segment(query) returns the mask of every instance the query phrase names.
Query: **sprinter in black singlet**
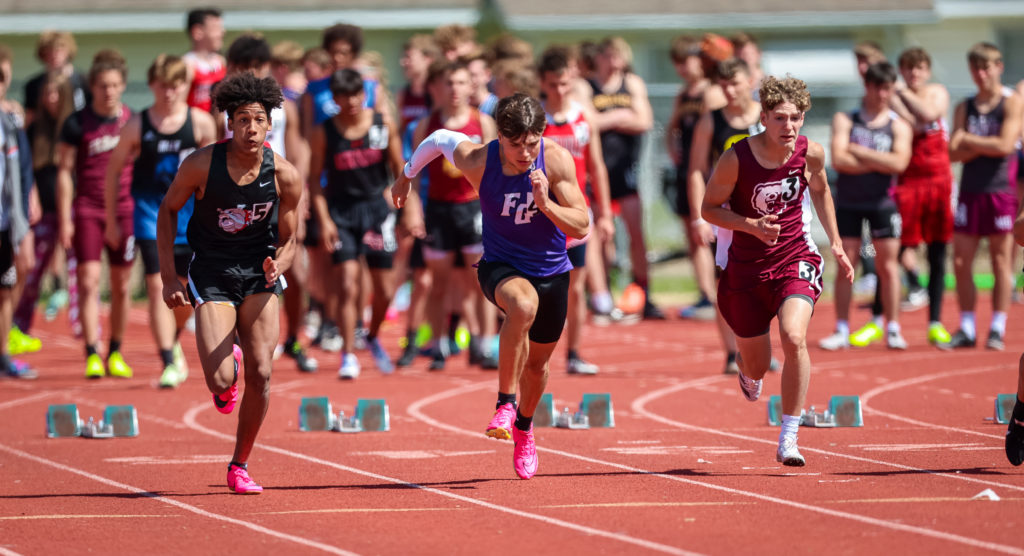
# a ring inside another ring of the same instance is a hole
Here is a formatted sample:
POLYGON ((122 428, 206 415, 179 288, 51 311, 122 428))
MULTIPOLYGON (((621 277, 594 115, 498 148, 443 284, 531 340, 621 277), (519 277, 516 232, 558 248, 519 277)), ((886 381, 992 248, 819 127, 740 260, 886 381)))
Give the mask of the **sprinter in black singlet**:
POLYGON ((278 297, 285 285, 280 275, 291 266, 296 250, 297 207, 302 193, 302 180, 298 170, 264 143, 271 124, 269 113, 284 102, 280 87, 272 78, 258 78, 247 71, 228 78, 217 87, 214 99, 218 109, 227 114, 232 139, 196 151, 184 161, 159 210, 157 239, 165 303, 173 309, 191 301, 195 308, 197 346, 207 383, 218 411, 229 414, 238 400, 237 377, 244 353, 246 392, 241 405, 234 453, 227 474, 228 488, 238 494, 256 494, 263 489, 248 476, 246 464, 268 407, 272 356, 279 334, 280 307, 278 297), (195 254, 189 268, 188 293, 175 277, 174 242, 178 213, 193 194, 196 204, 188 228, 188 241, 195 254), (237 333, 240 345, 233 345, 237 333))

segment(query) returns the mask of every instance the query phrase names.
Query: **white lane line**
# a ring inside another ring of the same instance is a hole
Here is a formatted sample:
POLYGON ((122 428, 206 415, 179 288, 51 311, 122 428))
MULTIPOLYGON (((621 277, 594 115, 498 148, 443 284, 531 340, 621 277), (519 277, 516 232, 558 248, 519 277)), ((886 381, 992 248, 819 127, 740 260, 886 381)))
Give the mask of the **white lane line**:
POLYGON ((876 396, 893 390, 921 384, 927 382, 952 377, 1006 370, 1006 365, 992 366, 930 374, 894 382, 872 389, 860 396, 862 411, 868 413, 930 429, 938 429, 1002 440, 1006 438, 1004 434, 992 434, 973 430, 930 423, 887 412, 870 407, 870 401, 876 396))
POLYGON ((0 556, 22 556, 21 554, 12 550, 10 550, 1 546, 0 547, 0 556))
POLYGON ((45 391, 37 394, 0 403, 0 410, 4 410, 21 405, 34 402, 43 399, 56 397, 62 395, 58 392, 49 391, 45 391))
MULTIPOLYGON (((1024 555, 1024 549, 966 537, 959 535, 826 508, 761 494, 708 483, 682 477, 658 473, 622 464, 597 459, 586 456, 537 446, 538 452, 550 453, 586 462, 654 476, 674 481, 782 505, 897 531, 910 533, 962 544, 976 548, 1017 555, 1024 555)), ((431 395, 411 404, 407 411, 411 415, 430 425, 438 428, 484 440, 481 432, 462 429, 436 420, 424 414, 422 408, 435 402, 494 385, 493 379, 431 395)), ((696 379, 683 383, 685 389, 727 379, 718 375, 696 379)), ((644 414, 670 424, 676 423, 648 412, 634 401, 633 412, 644 414)), ((684 427, 718 433, 723 432, 678 423, 684 427)), ((742 439, 763 441, 755 438, 725 433, 742 439)), ((680 385, 676 385, 655 392, 667 391, 680 385)))
POLYGON ((225 522, 247 528, 253 531, 333 554, 348 556, 355 556, 355 553, 305 538, 277 531, 249 522, 210 512, 197 507, 126 484, 51 460, 28 453, 6 445, 0 444, 0 450, 22 458, 55 468, 62 471, 78 475, 111 487, 142 495, 155 501, 161 502, 196 514, 208 518, 225 522))
MULTIPOLYGON (((587 534, 611 539, 660 552, 679 555, 692 555, 696 553, 651 541, 570 522, 544 515, 527 512, 491 503, 402 480, 293 451, 260 443, 258 449, 329 467, 381 481, 404 486, 493 510, 587 534)), ((196 419, 198 414, 208 408, 210 404, 196 405, 186 412, 183 421, 186 426, 204 434, 232 442, 236 441, 234 436, 210 429, 199 424, 196 419)))

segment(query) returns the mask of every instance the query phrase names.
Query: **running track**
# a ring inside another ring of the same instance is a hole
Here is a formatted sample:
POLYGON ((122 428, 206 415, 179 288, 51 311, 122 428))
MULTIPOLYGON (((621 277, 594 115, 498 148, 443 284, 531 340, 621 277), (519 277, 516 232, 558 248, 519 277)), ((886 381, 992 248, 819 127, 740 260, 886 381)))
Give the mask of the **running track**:
MULTIPOLYGON (((494 403, 495 374, 466 367, 461 356, 440 373, 427 373, 425 359, 391 377, 381 377, 362 352, 363 377, 348 384, 336 379, 337 356, 316 351, 322 371, 302 376, 286 358, 276 363, 270 410, 249 468, 267 491, 255 497, 231 496, 223 483, 237 417, 214 412, 199 372, 191 336, 183 342, 194 370, 188 382, 175 392, 153 388, 159 374, 143 308, 134 309, 125 355, 137 372, 133 380, 84 381, 81 344, 65 335, 64 316, 33 331, 44 340, 43 352, 25 356, 43 375, 35 382, 0 381, 0 555, 63 553, 242 553, 423 554, 538 553, 720 554, 741 552, 862 553, 880 550, 922 553, 1024 553, 1024 471, 1007 464, 1002 447, 1004 427, 988 421, 996 393, 1013 391, 1023 318, 1020 307, 1011 310, 1007 351, 970 350, 945 353, 925 345, 924 311, 904 315, 909 351, 893 353, 880 346, 831 354, 811 347, 813 370, 809 401, 822 408, 832 394, 860 394, 867 426, 856 429, 801 429, 801 447, 809 466, 785 469, 774 460, 777 430, 766 425, 765 403, 742 400, 733 376, 724 376, 716 336, 710 324, 677 321, 586 329, 583 354, 603 367, 597 377, 569 377, 564 372, 564 347, 558 349, 548 387, 559 407, 577 405, 584 392, 612 392, 617 428, 580 431, 537 429, 541 470, 532 481, 519 481, 511 468, 511 445, 482 435, 494 403), (45 439, 44 417, 47 404, 76 402, 84 415, 99 415, 106 404, 132 403, 139 409, 141 436, 132 440, 45 439), (350 435, 298 432, 297 409, 302 396, 326 395, 349 414, 359 397, 387 397, 391 411, 391 432, 350 435), (1002 500, 971 500, 988 488, 1002 500)), ((826 335, 834 320, 831 306, 821 304, 813 321, 809 344, 826 335)), ((770 375, 762 398, 778 392, 778 375, 770 375)), ((947 328, 955 329, 955 305, 947 298, 947 328)), ((396 346, 397 325, 385 331, 386 345, 396 346)), ((981 299, 979 322, 988 323, 987 298, 981 299)))

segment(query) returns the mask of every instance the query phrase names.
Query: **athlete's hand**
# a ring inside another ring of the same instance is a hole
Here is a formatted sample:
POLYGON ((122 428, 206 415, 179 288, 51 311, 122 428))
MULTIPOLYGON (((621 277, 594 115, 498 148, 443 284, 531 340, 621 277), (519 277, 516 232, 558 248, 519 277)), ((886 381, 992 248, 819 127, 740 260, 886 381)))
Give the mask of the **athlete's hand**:
POLYGON ((393 203, 396 208, 402 208, 405 204, 407 198, 410 192, 411 186, 411 179, 405 176, 404 172, 400 172, 400 174, 391 187, 391 192, 393 203))
POLYGON ((267 287, 272 287, 281 275, 281 271, 277 261, 268 255, 263 262, 263 268, 267 282, 267 287))
POLYGON ((596 219, 596 227, 598 234, 598 236, 602 241, 614 237, 615 230, 614 225, 614 221, 610 215, 603 215, 596 219))
POLYGON ((529 177, 533 188, 533 202, 539 211, 545 214, 549 200, 548 194, 549 188, 549 183, 547 177, 543 171, 536 169, 531 172, 529 177))
POLYGON ((333 221, 328 222, 321 222, 321 239, 323 247, 325 248, 327 252, 332 253, 337 250, 339 240, 339 236, 337 228, 333 221))
POLYGON ((776 245, 782 227, 774 222, 778 221, 778 216, 774 214, 769 214, 757 220, 756 226, 758 235, 763 242, 770 246, 776 245))
POLYGON ((843 274, 850 283, 854 282, 855 269, 847 257, 843 248, 842 245, 832 245, 831 249, 839 267, 839 272, 843 274))
POLYGON ((692 219, 690 232, 692 235, 695 245, 702 247, 708 246, 715 241, 715 235, 714 230, 710 224, 701 218, 692 219))
POLYGON ((58 226, 58 238, 61 245, 66 251, 72 248, 72 241, 74 233, 74 227, 70 219, 66 220, 62 219, 58 226))
POLYGON ((164 280, 162 291, 164 301, 168 308, 172 309, 179 307, 188 305, 188 301, 186 295, 183 285, 176 279, 171 280, 164 280))
POLYGON ((121 231, 116 219, 113 223, 108 220, 105 227, 104 240, 107 246, 112 250, 116 252, 120 249, 121 241, 121 231))

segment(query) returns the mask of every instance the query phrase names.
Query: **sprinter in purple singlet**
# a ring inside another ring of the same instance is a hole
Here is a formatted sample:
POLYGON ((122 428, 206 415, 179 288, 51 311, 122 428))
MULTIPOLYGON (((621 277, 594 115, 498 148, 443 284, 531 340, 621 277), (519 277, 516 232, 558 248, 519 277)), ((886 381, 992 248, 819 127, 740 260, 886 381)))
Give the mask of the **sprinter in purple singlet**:
POLYGON ((770 322, 777 316, 785 360, 782 376, 782 425, 776 459, 785 466, 803 466, 805 462, 797 447, 797 431, 809 381, 810 363, 806 345, 806 334, 813 307, 822 290, 823 260, 810 235, 812 201, 828 236, 834 257, 839 265, 839 274, 852 283, 854 271, 844 252, 837 228, 834 210, 825 172, 823 147, 799 134, 811 99, 803 81, 790 77, 780 80, 766 76, 760 90, 763 132, 739 141, 723 154, 708 181, 702 205, 702 217, 712 224, 735 232, 719 283, 718 296, 720 312, 737 337, 740 388, 748 401, 756 401, 762 390, 762 378, 771 364, 770 322))
POLYGON ((473 143, 465 134, 441 129, 429 135, 417 148, 392 190, 396 206, 402 207, 410 190, 411 178, 441 153, 460 171, 479 194, 482 214, 484 253, 479 264, 478 279, 487 298, 506 313, 499 347, 499 388, 497 408, 485 434, 489 437, 514 440, 513 466, 519 478, 530 479, 536 472, 538 463, 531 420, 547 382, 549 361, 566 320, 570 264, 566 250, 566 236, 582 239, 589 231, 589 215, 575 176, 574 162, 570 153, 552 141, 542 138, 546 123, 544 110, 538 100, 519 93, 499 101, 496 112, 498 139, 483 145, 473 143), (515 404, 517 387, 523 392, 518 411, 515 404))

